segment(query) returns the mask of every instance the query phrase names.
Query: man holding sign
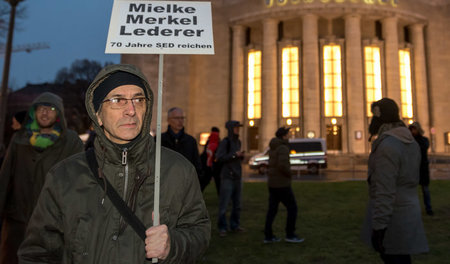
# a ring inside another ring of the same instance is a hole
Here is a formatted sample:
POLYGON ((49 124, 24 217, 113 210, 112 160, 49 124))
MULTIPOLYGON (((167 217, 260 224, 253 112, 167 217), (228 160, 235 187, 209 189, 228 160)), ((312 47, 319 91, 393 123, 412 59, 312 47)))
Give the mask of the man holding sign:
POLYGON ((157 258, 167 263, 193 263, 207 248, 210 238, 210 219, 199 187, 195 168, 182 155, 164 148, 161 151, 160 202, 159 219, 160 225, 152 227, 153 219, 155 173, 155 143, 149 132, 152 114, 153 94, 148 83, 142 73, 132 65, 111 65, 106 67, 99 73, 86 92, 86 107, 94 126, 97 136, 94 145, 94 151, 75 155, 59 163, 50 171, 29 225, 26 238, 19 251, 20 263, 148 263, 148 258, 157 258), (120 207, 111 192, 122 199, 130 211, 146 227, 140 233, 120 207))

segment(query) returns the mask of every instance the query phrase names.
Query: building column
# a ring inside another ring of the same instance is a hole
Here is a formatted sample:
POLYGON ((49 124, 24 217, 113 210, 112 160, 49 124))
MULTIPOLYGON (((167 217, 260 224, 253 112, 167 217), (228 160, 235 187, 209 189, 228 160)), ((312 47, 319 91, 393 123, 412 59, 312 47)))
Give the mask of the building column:
POLYGON ((383 94, 392 99, 398 104, 399 108, 401 108, 401 98, 399 66, 399 54, 398 56, 399 48, 398 41, 397 18, 395 17, 389 17, 382 20, 382 33, 385 44, 385 52, 386 86, 386 93, 383 94))
POLYGON ((325 135, 321 135, 321 121, 320 108, 321 104, 320 99, 319 70, 319 62, 318 29, 318 17, 313 14, 305 14, 302 19, 302 32, 303 53, 302 55, 303 61, 302 65, 304 65, 302 72, 303 72, 303 96, 302 100, 304 113, 300 113, 303 119, 302 135, 306 137, 308 131, 313 131, 316 137, 325 137, 325 135))
POLYGON ((244 107, 246 105, 244 101, 244 57, 245 35, 245 27, 240 25, 236 25, 232 27, 233 36, 232 57, 232 82, 231 105, 231 119, 236 120, 242 123, 244 119, 245 112, 244 107))
MULTIPOLYGON (((346 80, 347 85, 346 94, 346 104, 345 119, 346 117, 348 127, 347 131, 348 153, 364 153, 365 149, 366 141, 364 137, 358 140, 355 139, 355 134, 357 130, 363 132, 364 128, 364 91, 363 93, 364 86, 363 82, 361 34, 360 15, 349 15, 345 17, 345 32, 346 54, 346 80)), ((366 133, 362 133, 363 136, 366 133)))
POLYGON ((259 141, 260 149, 265 149, 268 145, 270 140, 274 135, 277 129, 278 125, 277 117, 278 113, 277 101, 278 99, 277 94, 277 48, 278 26, 278 21, 274 19, 265 19, 263 22, 263 36, 262 59, 262 110, 261 117, 261 140, 259 141))
POLYGON ((414 71, 415 83, 415 91, 416 105, 415 118, 421 125, 425 132, 430 136, 429 111, 428 99, 427 78, 426 67, 425 50, 424 43, 423 24, 415 24, 410 26, 413 48, 414 71))

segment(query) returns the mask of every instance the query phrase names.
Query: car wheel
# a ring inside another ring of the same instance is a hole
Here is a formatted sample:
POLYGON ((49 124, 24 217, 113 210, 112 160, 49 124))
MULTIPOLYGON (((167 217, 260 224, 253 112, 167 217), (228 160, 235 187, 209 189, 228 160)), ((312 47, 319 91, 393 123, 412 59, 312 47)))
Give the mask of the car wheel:
POLYGON ((261 165, 258 169, 259 174, 264 175, 267 173, 267 166, 265 165, 261 165))
POLYGON ((312 174, 317 175, 319 172, 319 168, 317 164, 311 164, 313 165, 309 165, 308 168, 309 173, 312 174))

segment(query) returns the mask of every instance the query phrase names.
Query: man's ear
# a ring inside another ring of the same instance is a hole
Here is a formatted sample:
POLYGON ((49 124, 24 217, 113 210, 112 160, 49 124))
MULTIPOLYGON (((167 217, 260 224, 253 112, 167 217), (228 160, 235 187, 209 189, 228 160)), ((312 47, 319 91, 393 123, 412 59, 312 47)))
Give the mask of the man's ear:
POLYGON ((99 124, 100 127, 101 125, 102 127, 103 123, 100 117, 99 112, 96 113, 97 120, 99 124))

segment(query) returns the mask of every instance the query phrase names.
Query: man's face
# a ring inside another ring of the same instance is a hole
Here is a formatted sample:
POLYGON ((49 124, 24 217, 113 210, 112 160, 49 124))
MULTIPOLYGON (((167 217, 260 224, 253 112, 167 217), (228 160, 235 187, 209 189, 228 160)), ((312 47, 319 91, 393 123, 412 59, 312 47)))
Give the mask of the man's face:
POLYGON ((239 126, 235 126, 234 128, 233 126, 233 133, 237 135, 239 135, 239 131, 240 127, 239 126))
POLYGON ((58 116, 57 111, 55 107, 51 106, 38 105, 35 110, 35 114, 36 120, 38 124, 41 129, 52 128, 56 122, 58 116))
POLYGON ((176 133, 177 133, 183 129, 184 125, 184 121, 185 119, 183 111, 179 109, 176 109, 169 113, 168 119, 168 123, 173 131, 176 133))
POLYGON ((418 129, 415 127, 411 127, 409 128, 413 136, 417 136, 419 133, 418 129))
POLYGON ((110 91, 103 101, 100 110, 96 113, 99 124, 103 127, 106 137, 111 141, 118 144, 124 144, 128 143, 137 137, 140 133, 142 128, 144 116, 146 111, 146 103, 140 104, 135 104, 128 100, 125 105, 119 108, 110 101, 106 101, 109 99, 116 98, 122 98, 129 99, 146 97, 143 89, 135 85, 122 85, 110 91))

